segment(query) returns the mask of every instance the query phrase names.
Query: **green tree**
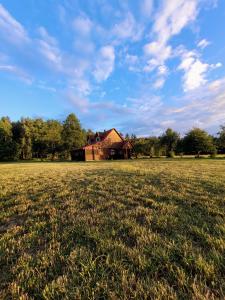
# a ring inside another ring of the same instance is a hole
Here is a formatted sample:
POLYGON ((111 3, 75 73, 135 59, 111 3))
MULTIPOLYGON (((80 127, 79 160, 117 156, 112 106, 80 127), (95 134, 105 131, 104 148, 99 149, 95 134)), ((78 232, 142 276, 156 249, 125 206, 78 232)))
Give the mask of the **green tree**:
POLYGON ((165 132, 160 138, 160 141, 161 145, 165 147, 166 151, 166 155, 169 156, 170 156, 173 151, 175 151, 177 144, 180 138, 179 133, 178 133, 170 128, 168 128, 165 132))
POLYGON ((12 124, 13 139, 17 144, 19 148, 20 156, 19 158, 22 159, 31 159, 32 157, 32 120, 28 118, 21 118, 21 120, 12 124))
POLYGON ((82 129, 79 121, 75 115, 70 113, 64 122, 63 121, 62 137, 64 148, 66 151, 70 152, 74 150, 75 149, 79 148, 85 144, 86 142, 86 135, 82 129))
POLYGON ((10 119, 7 117, 2 117, 0 120, 0 160, 11 160, 18 159, 18 155, 19 156, 17 144, 13 141, 12 134, 12 125, 10 119))
POLYGON ((159 139, 156 137, 151 137, 147 138, 137 138, 133 145, 134 149, 134 152, 137 158, 138 155, 144 155, 152 157, 156 155, 158 155, 159 147, 159 139))
POLYGON ((62 141, 61 137, 62 131, 62 126, 60 122, 55 120, 48 120, 46 123, 46 129, 45 134, 43 138, 43 142, 45 143, 47 150, 48 153, 51 154, 53 160, 55 157, 56 153, 59 153, 62 149, 62 141))
POLYGON ((194 128, 186 134, 183 140, 183 142, 184 152, 188 154, 194 154, 198 156, 199 157, 201 153, 213 153, 216 149, 215 145, 214 145, 212 136, 210 136, 207 132, 203 130, 198 128, 194 128))
POLYGON ((46 142, 47 126, 47 122, 45 121, 41 118, 36 118, 38 119, 33 120, 32 139, 32 147, 33 157, 42 159, 47 157, 48 151, 48 145, 46 142))
POLYGON ((218 140, 218 145, 221 150, 221 151, 225 152, 225 125, 220 127, 222 128, 221 129, 218 134, 219 135, 218 140))
POLYGON ((125 138, 125 140, 130 140, 130 137, 128 133, 126 133, 125 138))

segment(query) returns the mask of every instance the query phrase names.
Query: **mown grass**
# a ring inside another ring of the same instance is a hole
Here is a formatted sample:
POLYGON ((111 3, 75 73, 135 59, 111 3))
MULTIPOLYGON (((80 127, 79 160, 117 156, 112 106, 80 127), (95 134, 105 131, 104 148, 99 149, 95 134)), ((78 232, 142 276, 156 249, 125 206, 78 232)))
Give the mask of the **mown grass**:
POLYGON ((90 163, 56 163, 0 164, 0 299, 224 299, 225 293, 225 160, 168 160, 125 161, 90 163))

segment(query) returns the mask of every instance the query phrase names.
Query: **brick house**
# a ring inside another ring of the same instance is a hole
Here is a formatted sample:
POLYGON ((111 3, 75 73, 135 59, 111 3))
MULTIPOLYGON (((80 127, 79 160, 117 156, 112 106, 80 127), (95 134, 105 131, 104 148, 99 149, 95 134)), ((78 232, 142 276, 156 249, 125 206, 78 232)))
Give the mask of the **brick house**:
POLYGON ((113 128, 113 129, 107 131, 101 132, 96 132, 96 134, 90 135, 87 140, 87 145, 79 149, 74 150, 71 155, 73 160, 84 161, 100 160, 115 159, 130 159, 131 155, 132 146, 130 142, 123 139, 123 138, 117 130, 113 128))

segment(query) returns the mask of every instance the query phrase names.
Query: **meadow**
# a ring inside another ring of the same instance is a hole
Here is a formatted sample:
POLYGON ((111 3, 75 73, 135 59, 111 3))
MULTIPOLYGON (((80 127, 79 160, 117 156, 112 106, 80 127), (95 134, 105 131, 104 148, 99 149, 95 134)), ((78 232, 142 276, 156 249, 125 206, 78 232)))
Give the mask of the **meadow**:
POLYGON ((149 160, 115 161, 84 163, 0 163, 0 299, 172 299, 225 299, 225 160, 202 159, 153 159, 149 160))

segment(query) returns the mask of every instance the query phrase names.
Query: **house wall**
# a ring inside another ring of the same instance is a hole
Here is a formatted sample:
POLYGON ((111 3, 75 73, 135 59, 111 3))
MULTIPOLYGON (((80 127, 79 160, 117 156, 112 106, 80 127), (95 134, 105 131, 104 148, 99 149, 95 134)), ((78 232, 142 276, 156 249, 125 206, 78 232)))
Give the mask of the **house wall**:
POLYGON ((98 160, 105 159, 103 155, 103 151, 102 153, 101 149, 98 149, 94 147, 93 148, 91 147, 87 148, 89 149, 85 149, 85 160, 98 160))
POLYGON ((121 143, 123 140, 118 133, 114 130, 112 130, 103 141, 94 145, 90 145, 85 148, 85 160, 89 161, 92 160, 103 160, 116 158, 115 159, 129 158, 129 156, 126 150, 125 149, 126 149, 128 145, 126 145, 124 150, 122 147, 121 149, 121 143), (115 151, 115 155, 112 155, 111 151, 114 149, 115 151))

